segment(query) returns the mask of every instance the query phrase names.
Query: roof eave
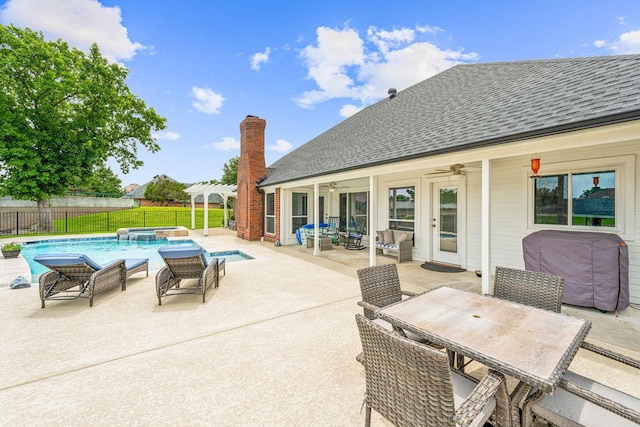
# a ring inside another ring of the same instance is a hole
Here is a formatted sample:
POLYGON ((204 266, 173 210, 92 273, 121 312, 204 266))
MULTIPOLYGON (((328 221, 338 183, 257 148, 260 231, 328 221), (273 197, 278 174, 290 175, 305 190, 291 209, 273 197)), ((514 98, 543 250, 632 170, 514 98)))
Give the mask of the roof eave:
MULTIPOLYGON (((407 156, 393 159, 391 162, 398 162, 433 156, 498 145, 565 133, 621 123, 640 119, 640 110, 633 110, 627 112, 584 120, 546 128, 542 128, 527 132, 499 137, 460 145, 444 149, 414 154, 407 156)), ((354 167, 337 169, 327 172, 304 176, 303 179, 313 178, 326 175, 329 173, 340 173, 382 165, 390 163, 390 160, 381 160, 354 167)), ((276 181, 258 185, 259 188, 298 181, 303 178, 293 178, 276 181)))

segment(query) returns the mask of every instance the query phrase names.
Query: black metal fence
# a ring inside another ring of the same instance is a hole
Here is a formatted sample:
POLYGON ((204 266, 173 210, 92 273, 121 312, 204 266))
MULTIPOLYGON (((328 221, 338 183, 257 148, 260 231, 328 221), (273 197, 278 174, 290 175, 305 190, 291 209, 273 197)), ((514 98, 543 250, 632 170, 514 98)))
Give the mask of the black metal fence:
MULTIPOLYGON (((71 211, 53 211, 49 214, 42 214, 32 211, 0 212, 0 236, 13 236, 42 233, 67 234, 114 232, 121 228, 154 227, 181 226, 191 228, 191 212, 187 210, 146 211, 130 210, 120 210, 116 211, 91 212, 71 211)), ((223 213, 221 209, 208 209, 208 228, 223 226, 223 213)), ((204 215, 202 210, 196 211, 195 224, 196 229, 204 227, 204 215)))

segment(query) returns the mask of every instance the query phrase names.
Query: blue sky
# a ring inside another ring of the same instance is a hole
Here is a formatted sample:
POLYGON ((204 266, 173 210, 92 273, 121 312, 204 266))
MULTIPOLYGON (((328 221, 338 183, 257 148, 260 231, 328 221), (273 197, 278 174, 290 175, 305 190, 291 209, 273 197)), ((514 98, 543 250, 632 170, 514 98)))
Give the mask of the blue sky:
POLYGON ((0 22, 42 31, 46 38, 62 40, 85 51, 95 41, 105 57, 130 69, 128 83, 133 92, 167 119, 167 129, 156 136, 162 151, 152 154, 141 148, 138 154, 146 165, 124 176, 114 163, 110 164, 125 185, 133 183, 143 184, 161 173, 187 184, 221 177, 223 164, 239 153, 239 124, 247 114, 266 119, 267 165, 368 105, 386 97, 390 86, 401 90, 457 64, 640 53, 640 0, 442 1, 414 0, 269 1, 67 0, 0 0, 0 22))

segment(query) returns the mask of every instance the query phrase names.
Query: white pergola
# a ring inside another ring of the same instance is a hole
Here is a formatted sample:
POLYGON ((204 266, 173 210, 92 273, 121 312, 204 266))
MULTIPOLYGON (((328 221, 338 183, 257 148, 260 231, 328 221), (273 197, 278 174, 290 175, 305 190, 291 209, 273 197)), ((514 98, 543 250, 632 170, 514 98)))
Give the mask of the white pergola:
POLYGON ((199 184, 194 184, 183 191, 191 195, 191 230, 195 229, 195 198, 199 195, 203 195, 204 209, 204 236, 208 236, 208 199, 210 194, 217 194, 222 197, 224 208, 224 217, 223 221, 224 227, 228 227, 228 215, 227 202, 229 197, 236 197, 237 193, 237 186, 233 185, 200 184, 199 184))

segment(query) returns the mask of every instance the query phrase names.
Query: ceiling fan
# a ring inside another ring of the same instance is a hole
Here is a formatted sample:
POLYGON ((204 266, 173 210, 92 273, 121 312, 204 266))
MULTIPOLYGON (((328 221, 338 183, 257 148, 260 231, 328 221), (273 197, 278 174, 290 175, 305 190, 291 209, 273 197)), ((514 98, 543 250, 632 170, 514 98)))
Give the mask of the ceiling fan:
POLYGON ((431 173, 427 173, 426 175, 449 175, 453 177, 461 178, 465 175, 467 171, 477 169, 477 168, 466 167, 462 164, 451 164, 448 170, 444 169, 436 169, 436 171, 431 173))

